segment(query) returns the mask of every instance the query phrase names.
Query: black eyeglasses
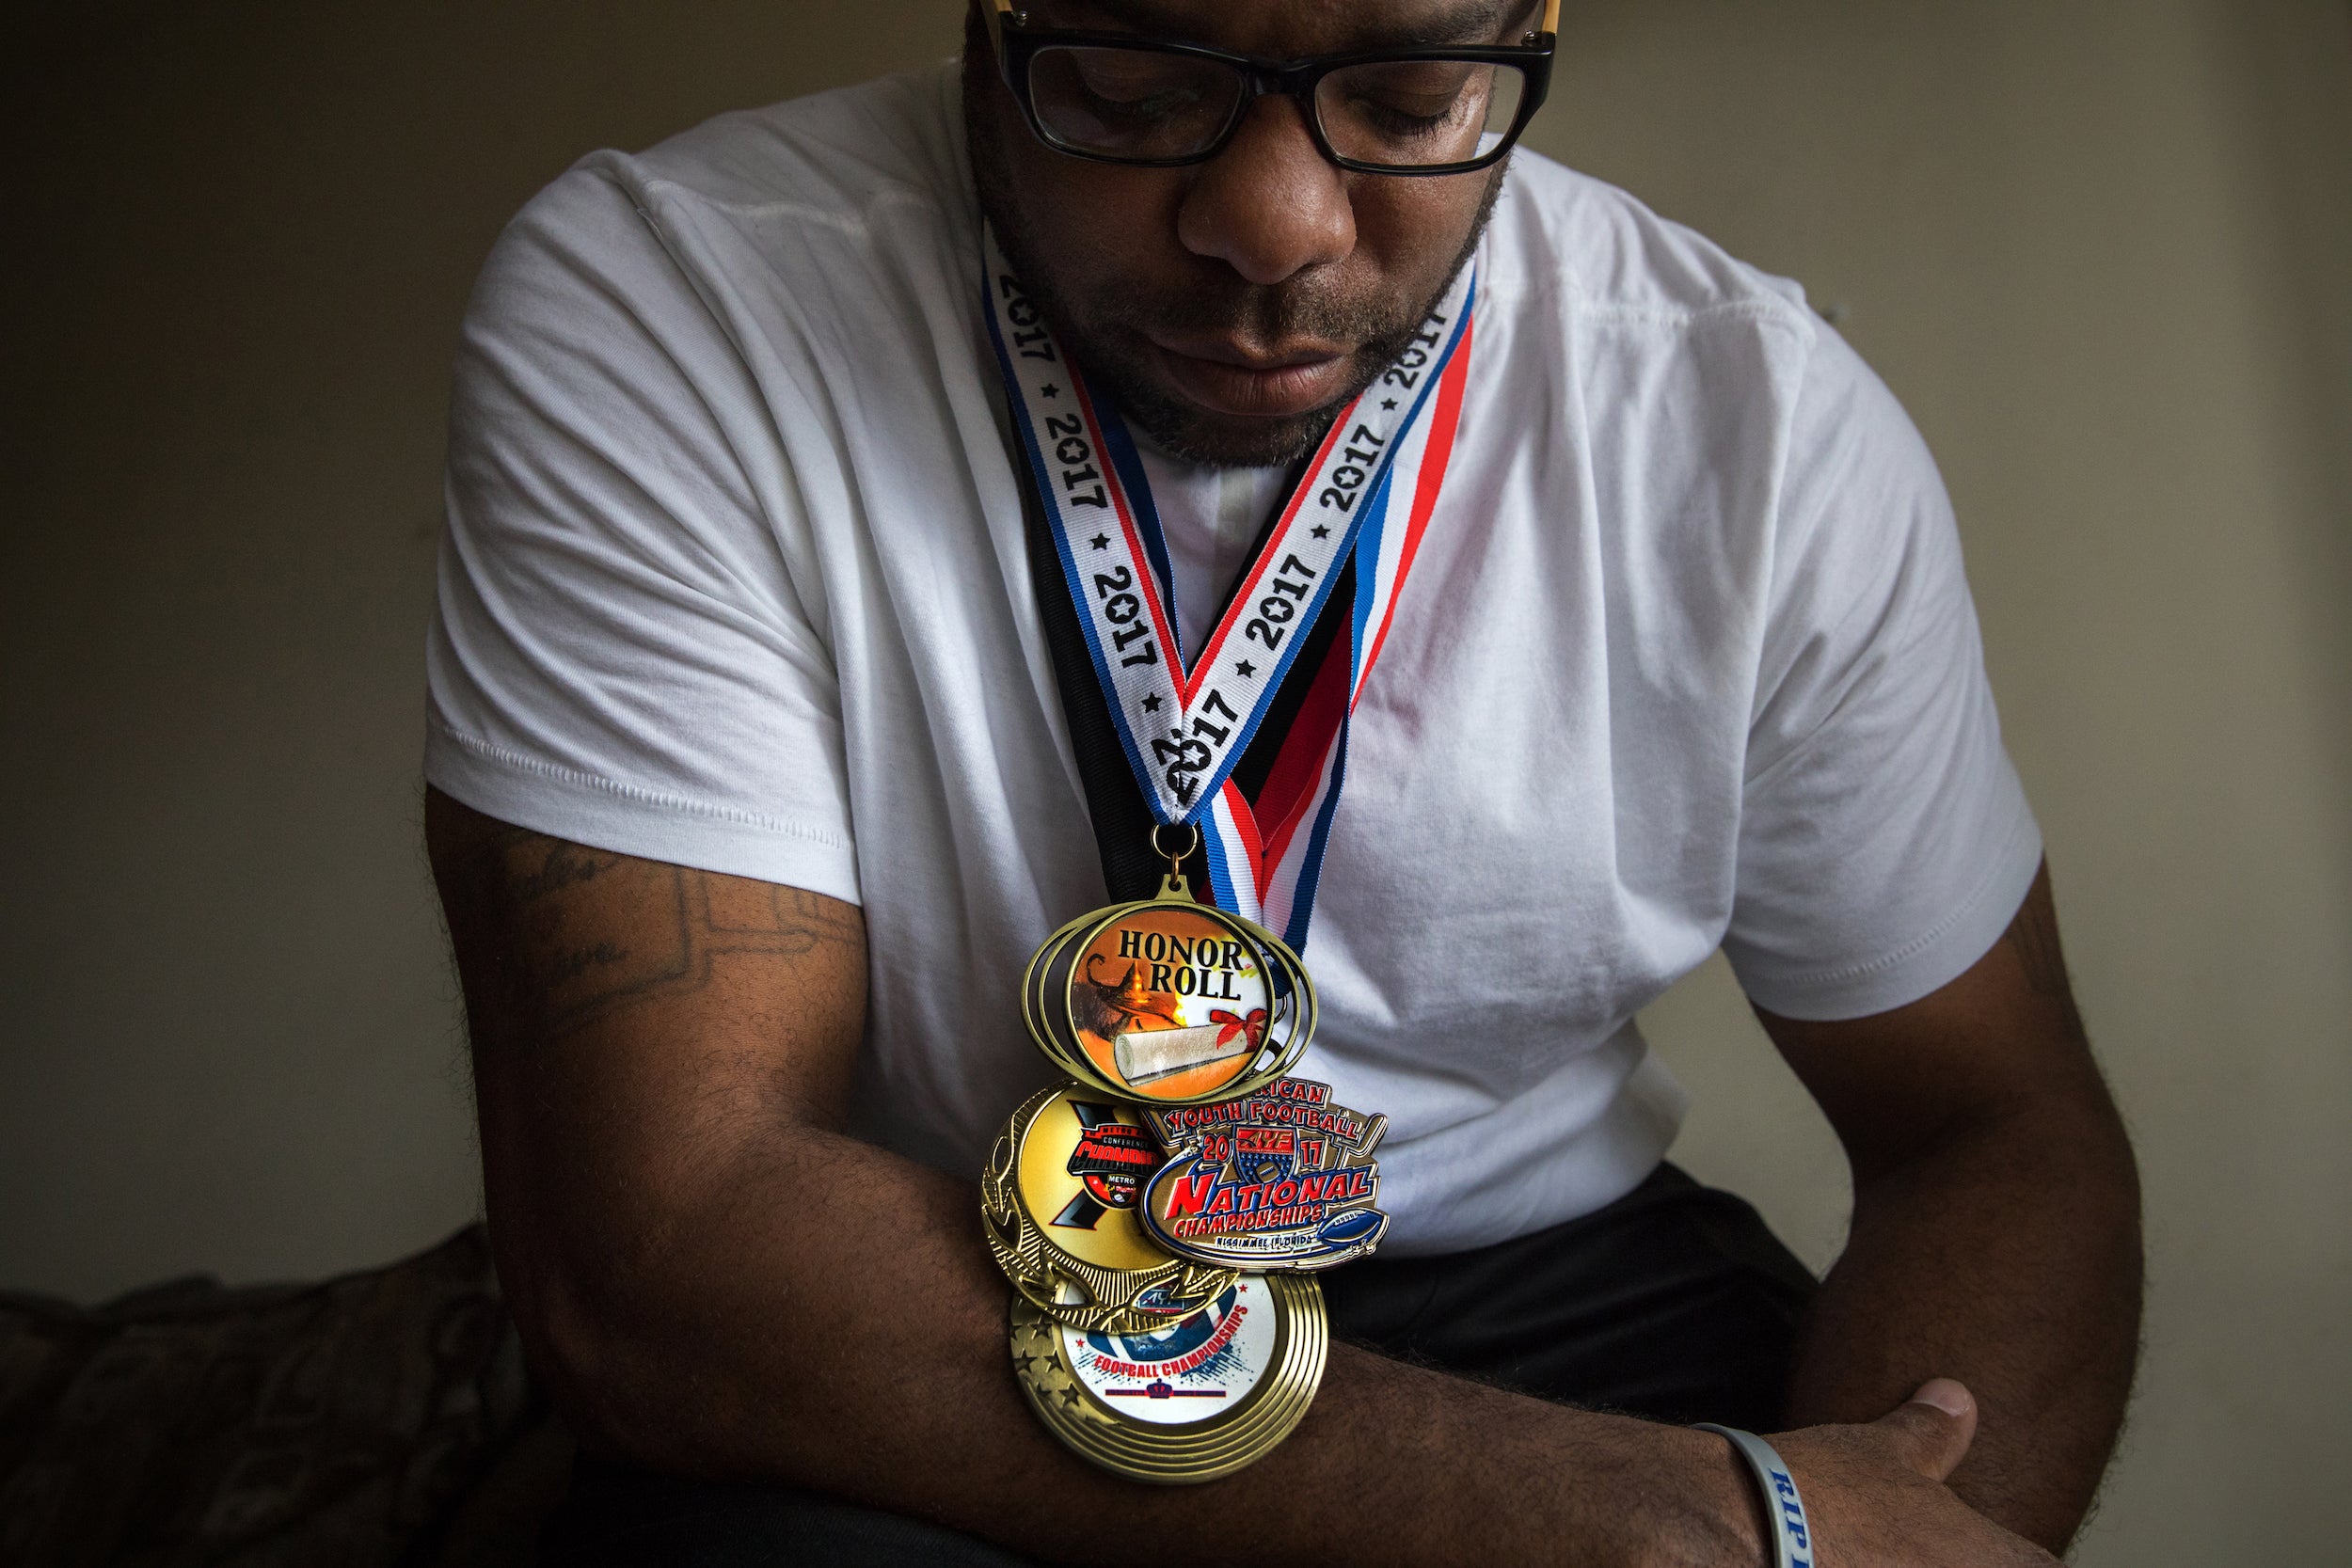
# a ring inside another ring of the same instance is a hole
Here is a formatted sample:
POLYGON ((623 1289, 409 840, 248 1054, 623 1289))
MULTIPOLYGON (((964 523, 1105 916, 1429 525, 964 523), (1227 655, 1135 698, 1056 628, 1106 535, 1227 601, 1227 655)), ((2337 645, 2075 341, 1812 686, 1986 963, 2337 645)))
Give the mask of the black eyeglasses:
POLYGON ((1296 100, 1321 152, 1343 169, 1386 174, 1443 175, 1488 168, 1509 151, 1543 101, 1549 87, 1560 0, 1545 0, 1541 23, 1520 44, 1388 49, 1277 61, 1128 35, 1033 27, 1009 0, 993 0, 987 12, 1000 71, 1036 135, 1049 146, 1074 156, 1139 166, 1180 166, 1207 161, 1224 148, 1257 98, 1279 92, 1296 100))

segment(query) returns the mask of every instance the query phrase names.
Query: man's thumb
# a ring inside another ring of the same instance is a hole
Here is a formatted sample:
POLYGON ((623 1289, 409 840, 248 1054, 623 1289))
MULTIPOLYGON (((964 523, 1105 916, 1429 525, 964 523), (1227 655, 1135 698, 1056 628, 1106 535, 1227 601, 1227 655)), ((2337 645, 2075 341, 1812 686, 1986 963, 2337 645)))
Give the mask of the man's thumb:
POLYGON ((1935 1378, 1921 1386, 1908 1402, 1873 1424, 1891 1436, 1900 1460, 1925 1477, 1941 1483, 1962 1462, 1974 1437, 1979 1413, 1975 1399, 1963 1385, 1949 1378, 1935 1378))

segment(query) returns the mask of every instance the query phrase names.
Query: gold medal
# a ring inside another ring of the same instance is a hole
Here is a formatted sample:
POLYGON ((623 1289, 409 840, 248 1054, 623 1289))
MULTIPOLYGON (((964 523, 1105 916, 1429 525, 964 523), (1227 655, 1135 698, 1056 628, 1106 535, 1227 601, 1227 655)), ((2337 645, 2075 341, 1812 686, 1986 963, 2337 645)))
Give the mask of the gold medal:
POLYGON ((1054 1063, 1078 1080, 1118 1099, 1167 1105, 1200 1104, 1249 1094, 1289 1071, 1311 1039, 1317 1012, 1313 988, 1297 959, 1278 937, 1259 926, 1193 898, 1184 879, 1170 876, 1155 898, 1114 906, 1073 921, 1048 939, 1032 960, 1022 992, 1031 1037, 1054 1063))
POLYGON ((1137 1214, 1143 1187, 1165 1158, 1157 1139, 1135 1108, 1069 1084, 1040 1092, 1017 1110, 997 1140, 981 1179, 983 1231, 993 1256, 1024 1297, 1057 1319, 1080 1329, 1111 1333, 1146 1333, 1188 1317, 1231 1287, 1237 1274, 1232 1268, 1177 1259, 1144 1230, 1137 1214))
POLYGON ((1285 1438, 1304 1416, 1318 1389, 1327 1353, 1327 1327, 1320 1289, 1311 1276, 1243 1275, 1198 1312, 1149 1333, 1125 1335, 1075 1329, 1018 1298, 1012 1303, 1010 1348, 1022 1389, 1050 1431, 1082 1458, 1138 1481, 1166 1484, 1200 1483, 1232 1473, 1260 1458, 1285 1438))
POLYGON ((1369 1155, 1386 1123, 1331 1105, 1327 1087, 1287 1076, 1315 1032, 1316 993, 1296 956, 1270 930, 1193 897, 1173 852, 1157 897, 1102 909, 1062 927, 1040 947, 1024 977, 1021 1001, 1033 1041, 1071 1079, 1025 1101, 997 1139, 981 1180, 983 1231, 994 1259, 1015 1286, 1010 1346, 1025 1397, 1061 1441, 1084 1458, 1136 1480, 1168 1484, 1206 1481, 1247 1465, 1279 1444, 1303 1418, 1320 1385, 1328 1335, 1320 1287, 1303 1272, 1369 1252, 1385 1227, 1369 1155))

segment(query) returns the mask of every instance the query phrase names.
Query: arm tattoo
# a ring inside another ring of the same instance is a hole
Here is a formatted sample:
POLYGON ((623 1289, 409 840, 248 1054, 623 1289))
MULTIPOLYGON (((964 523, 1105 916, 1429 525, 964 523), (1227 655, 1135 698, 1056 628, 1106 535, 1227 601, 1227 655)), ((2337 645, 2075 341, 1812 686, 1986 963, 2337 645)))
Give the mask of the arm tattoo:
POLYGON ((501 825, 449 857, 437 879, 465 976, 477 1046, 516 1035, 553 1039, 596 1019, 707 987, 716 957, 737 954, 797 959, 835 942, 864 947, 864 925, 855 909, 805 891, 617 854, 501 825))

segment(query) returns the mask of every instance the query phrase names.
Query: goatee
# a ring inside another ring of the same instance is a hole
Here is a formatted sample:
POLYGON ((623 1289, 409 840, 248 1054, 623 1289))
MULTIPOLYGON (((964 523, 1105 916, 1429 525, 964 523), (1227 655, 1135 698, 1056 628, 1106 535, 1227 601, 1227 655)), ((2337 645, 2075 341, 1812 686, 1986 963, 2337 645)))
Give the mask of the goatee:
POLYGON ((1252 285, 1228 267, 1203 265, 1179 290, 1136 288, 1112 279, 1093 287, 1075 286, 1037 251, 1017 215, 997 122, 984 105, 994 87, 984 36, 966 40, 962 115, 979 202, 997 241, 1063 347, 1143 435, 1173 457, 1213 467, 1269 467, 1294 465, 1318 446, 1336 415, 1404 351, 1476 248, 1502 184, 1502 166, 1493 170, 1470 230, 1434 289, 1409 295, 1356 298, 1342 293, 1330 268, 1310 268, 1276 285, 1252 285), (1307 341, 1354 346, 1341 393, 1317 409, 1281 418, 1215 414, 1171 392, 1152 366, 1153 341, 1196 340, 1205 333, 1262 343, 1307 341))

